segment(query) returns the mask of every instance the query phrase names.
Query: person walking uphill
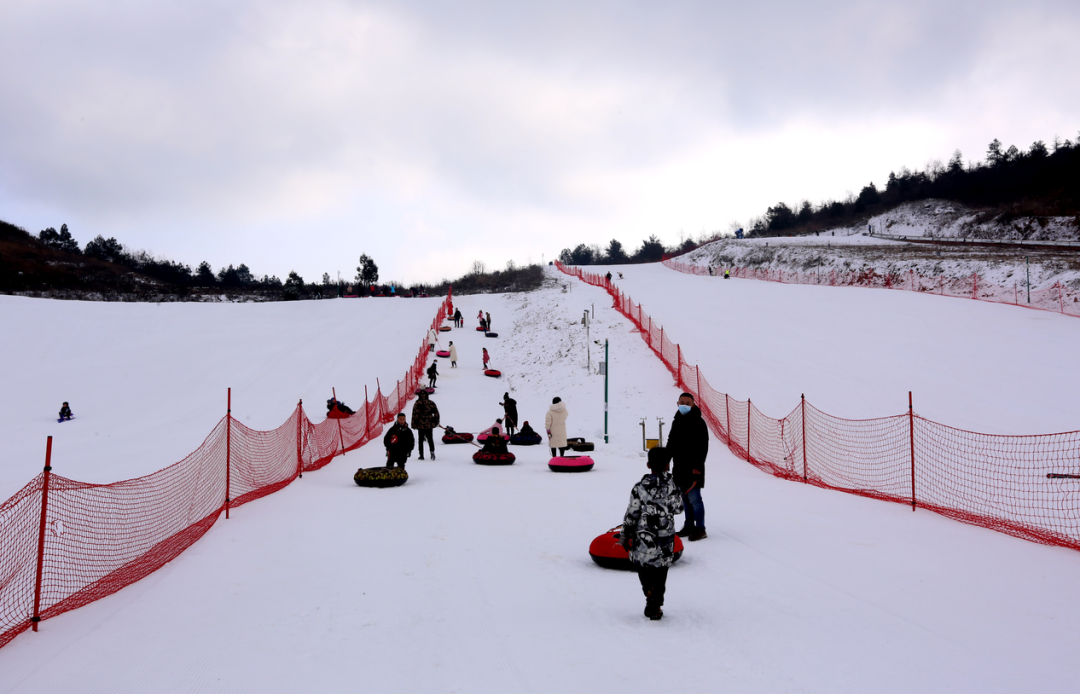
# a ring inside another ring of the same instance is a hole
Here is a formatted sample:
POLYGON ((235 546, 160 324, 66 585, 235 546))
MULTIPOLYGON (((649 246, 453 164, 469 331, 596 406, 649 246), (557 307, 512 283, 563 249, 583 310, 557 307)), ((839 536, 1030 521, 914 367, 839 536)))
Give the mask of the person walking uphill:
POLYGON ((429 388, 435 388, 436 383, 438 375, 437 364, 439 362, 433 361, 429 367, 427 368, 426 373, 429 378, 429 388))
POLYGON ((457 367, 457 349, 452 340, 449 343, 449 357, 451 364, 452 369, 457 367))
POLYGON ((489 354, 486 348, 483 348, 482 358, 483 362, 483 367, 486 371, 488 368, 488 364, 490 360, 489 354))
POLYGON ((648 463, 650 471, 633 487, 620 534, 620 542, 628 551, 631 562, 637 571, 642 590, 646 598, 645 616, 653 620, 661 620, 668 570, 674 560, 675 516, 684 510, 682 495, 668 470, 671 454, 664 448, 657 447, 649 450, 648 463))
POLYGON ((384 436, 383 441, 387 454, 387 468, 393 468, 395 463, 400 467, 404 469, 407 458, 411 456, 415 441, 413 434, 406 422, 406 415, 402 412, 397 415, 395 424, 390 427, 384 436))
POLYGON ((439 426, 440 420, 439 411, 435 402, 431 401, 426 392, 421 392, 412 410, 412 428, 417 429, 419 455, 418 460, 424 460, 424 441, 428 441, 432 460, 435 460, 433 433, 433 429, 439 426))
POLYGON ((504 420, 505 426, 509 435, 513 436, 517 428, 518 415, 517 408, 517 401, 509 396, 508 392, 505 392, 503 402, 500 403, 504 409, 504 420))
POLYGON ((548 445, 551 449, 552 458, 556 456, 556 448, 559 456, 563 455, 567 447, 567 441, 566 420, 568 416, 568 412, 560 397, 555 397, 545 417, 545 426, 548 436, 548 445))
POLYGON ((434 328, 429 329, 427 340, 429 347, 429 352, 435 352, 435 347, 438 342, 438 334, 434 328))
POLYGON ((672 474, 675 483, 682 491, 686 516, 684 526, 676 533, 692 542, 707 538, 704 519, 705 513, 701 493, 705 479, 705 461, 708 453, 709 439, 708 428, 691 394, 683 392, 678 399, 678 411, 673 418, 667 443, 667 447, 673 459, 672 474))

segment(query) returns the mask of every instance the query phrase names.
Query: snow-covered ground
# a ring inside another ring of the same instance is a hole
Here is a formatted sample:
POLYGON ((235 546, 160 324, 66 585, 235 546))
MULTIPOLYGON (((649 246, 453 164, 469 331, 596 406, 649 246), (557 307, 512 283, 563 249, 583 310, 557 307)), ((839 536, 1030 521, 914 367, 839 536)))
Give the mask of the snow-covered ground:
MULTIPOLYGON (((644 472, 639 419, 670 418, 677 394, 670 376, 599 289, 559 275, 547 289, 529 294, 458 297, 464 315, 490 310, 499 338, 487 340, 471 326, 442 335, 460 348, 459 370, 442 361, 437 401, 444 423, 475 432, 498 417, 501 393, 510 387, 523 417, 539 428, 552 395, 568 402, 570 431, 597 442, 597 469, 577 476, 550 473, 543 448, 516 449, 518 463, 502 469, 473 465, 470 446, 437 446, 438 460, 409 462, 410 482, 397 490, 360 489, 350 479, 356 468, 384 460, 377 442, 349 454, 276 494, 241 508, 166 568, 108 598, 49 621, 0 650, 0 691, 451 692, 641 691, 740 692, 1073 691, 1080 671, 1074 652, 1080 606, 1066 598, 1080 577, 1080 553, 1041 546, 903 507, 780 481, 736 459, 713 440, 705 494, 710 538, 691 545, 671 573, 664 621, 649 622, 634 575, 600 569, 586 556, 590 539, 620 521, 632 483, 644 472), (587 371, 582 312, 596 304, 590 339, 611 342, 611 444, 603 445, 603 379, 587 371), (481 376, 479 354, 486 345, 505 377, 497 381, 481 376)), ((0 298, 0 311, 21 337, 0 341, 6 377, 25 401, 0 420, 5 445, 30 426, 32 444, 3 450, 3 468, 28 469, 23 481, 39 469, 44 431, 55 433, 58 473, 101 480, 151 471, 193 449, 221 415, 224 387, 234 386, 234 413, 258 429, 279 425, 299 396, 322 404, 332 384, 347 402, 360 402, 363 385, 403 374, 436 304, 401 300, 336 301, 295 305, 177 306, 66 304, 62 316, 51 302, 0 298), (73 349, 39 360, 25 342, 62 317, 73 349), (71 400, 80 419, 61 425, 16 420, 24 410, 44 420, 61 399, 71 400), (172 388, 149 408, 131 381, 172 388), (124 420, 132 410, 151 410, 138 428, 124 420), (125 335, 142 349, 119 349, 125 335), (248 340, 229 340, 245 324, 248 340)), ((909 381, 922 376, 946 393, 982 388, 971 349, 939 349, 947 336, 987 326, 989 332, 1027 331, 1010 344, 1040 350, 1035 362, 1053 362, 1076 337, 1080 321, 1042 313, 893 292, 712 281, 653 267, 625 268, 625 289, 672 332, 717 388, 752 397, 767 413, 790 409, 801 390, 830 413, 841 403, 866 417, 903 410, 909 381), (875 337, 889 316, 893 331, 875 337)), ((1066 363, 1051 380, 1006 363, 989 373, 1006 408, 1069 408, 1066 363)), ((954 424, 969 400, 934 398, 916 389, 918 411, 954 424)), ((977 403, 972 418, 994 421, 993 406, 977 403)))
POLYGON ((909 203, 871 219, 867 225, 823 231, 818 235, 745 239, 722 239, 702 246, 678 258, 681 262, 718 267, 745 267, 806 273, 873 269, 878 275, 894 274, 905 275, 910 270, 925 277, 968 278, 975 272, 983 283, 1012 289, 1015 285, 1023 292, 1029 271, 1032 290, 1044 289, 1058 282, 1074 290, 1080 290, 1080 248, 1072 250, 976 246, 945 246, 909 243, 867 234, 871 224, 875 232, 892 235, 1009 239, 1076 240, 1080 232, 1080 222, 1072 218, 1043 218, 1043 225, 1036 219, 1023 218, 1010 222, 980 221, 977 213, 955 204, 938 201, 925 201, 918 203, 909 203))

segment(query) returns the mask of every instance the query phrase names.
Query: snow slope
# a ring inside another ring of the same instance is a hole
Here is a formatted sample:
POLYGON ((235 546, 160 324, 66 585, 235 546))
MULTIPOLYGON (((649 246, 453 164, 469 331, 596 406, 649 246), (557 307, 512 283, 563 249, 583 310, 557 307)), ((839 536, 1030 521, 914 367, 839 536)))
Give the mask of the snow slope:
MULTIPOLYGON (((41 633, 22 635, 0 651, 0 692, 111 691, 289 692, 294 691, 467 692, 628 691, 752 692, 1073 691, 1080 667, 1073 655, 1080 606, 1064 597, 1080 577, 1080 554, 1033 544, 902 507, 777 480, 730 456, 714 440, 705 495, 710 538, 691 545, 671 573, 665 619, 656 624, 641 617, 643 602, 634 575, 598 569, 586 555, 591 538, 619 522, 632 484, 642 473, 640 417, 671 416, 677 394, 669 375, 599 290, 560 276, 549 288, 525 295, 460 297, 457 301, 466 317, 490 310, 499 339, 485 339, 468 326, 441 336, 459 346, 460 369, 442 369, 436 398, 444 422, 474 432, 497 417, 500 394, 512 386, 523 417, 538 425, 553 394, 568 401, 570 431, 598 442, 597 468, 581 476, 549 473, 543 449, 517 449, 519 461, 506 469, 472 465, 469 446, 437 446, 438 460, 409 462, 410 482, 397 490, 360 489, 350 479, 356 467, 382 463, 376 443, 343 457, 272 496, 244 506, 168 567, 111 597, 42 624, 41 633), (611 444, 601 444, 603 380, 586 372, 581 312, 596 303, 590 339, 611 341, 611 444), (497 381, 480 375, 479 352, 486 345, 506 377, 497 381)), ((721 359, 758 391, 764 390, 762 375, 794 349, 770 283, 747 282, 740 301, 756 306, 754 329, 772 336, 757 354, 735 349, 721 359)), ((684 302, 660 297, 686 277, 659 267, 653 277, 636 276, 632 296, 657 284, 645 307, 705 346, 719 343, 729 326, 700 317, 718 308, 701 285, 684 302)), ((237 314, 290 334, 293 321, 310 323, 308 353, 321 354, 343 307, 321 315, 237 314)), ((824 368, 869 373, 871 365, 903 358, 906 346, 886 343, 875 354, 821 349, 813 353, 824 368)), ((939 301, 956 307, 948 316, 900 310, 897 322, 925 324, 927 341, 949 321, 999 320, 975 302, 939 301)), ((395 314, 383 329, 415 335, 383 346, 406 360, 429 317, 395 314)), ((293 360, 296 383, 319 380, 317 359, 293 360)), ((816 295, 807 287, 787 287, 807 305, 843 301, 840 294, 816 295)), ((262 398, 290 407, 296 385, 270 385, 262 398)), ((147 346, 168 359, 183 353, 176 342, 164 339, 147 346)), ((964 388, 969 371, 942 368, 947 387, 964 388)), ((372 379, 367 360, 348 364, 356 384, 372 379)), ((797 343, 841 339, 825 328, 797 343)), ((710 349, 695 347, 692 354, 706 369, 710 349)), ((99 348, 94 356, 116 368, 112 353, 99 348)), ((849 316, 848 332, 864 324, 864 316, 849 316)), ((968 355, 943 352, 955 366, 968 355)), ((142 322, 151 336, 164 326, 142 322)), ((877 298, 888 293, 848 290, 877 298)), ((204 388, 191 385, 193 403, 204 388)), ((44 365, 36 380, 51 379, 44 365)))

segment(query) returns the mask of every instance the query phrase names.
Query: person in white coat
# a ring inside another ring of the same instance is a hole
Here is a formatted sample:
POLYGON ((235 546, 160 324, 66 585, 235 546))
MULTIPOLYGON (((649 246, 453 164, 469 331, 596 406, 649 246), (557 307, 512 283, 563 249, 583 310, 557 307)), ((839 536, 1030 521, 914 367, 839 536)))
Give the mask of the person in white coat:
POLYGON ((429 332, 427 338, 429 346, 429 351, 434 353, 436 344, 438 341, 438 334, 434 328, 428 330, 429 332))
POLYGON ((456 360, 457 362, 457 349, 452 340, 449 345, 449 356, 451 363, 452 368, 457 368, 456 360))
POLYGON ((555 397, 545 417, 545 426, 548 436, 548 444, 551 449, 552 457, 556 456, 557 448, 559 456, 563 455, 567 447, 567 439, 566 420, 568 416, 568 412, 560 397, 555 397))

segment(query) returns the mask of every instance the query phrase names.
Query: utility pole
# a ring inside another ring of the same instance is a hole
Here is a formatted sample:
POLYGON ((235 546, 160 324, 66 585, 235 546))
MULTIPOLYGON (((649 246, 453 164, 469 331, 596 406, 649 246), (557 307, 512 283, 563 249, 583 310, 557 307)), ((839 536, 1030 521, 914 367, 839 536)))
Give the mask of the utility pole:
POLYGON ((605 444, 609 442, 608 420, 609 402, 609 350, 609 344, 608 339, 605 339, 604 348, 605 348, 604 359, 602 366, 605 379, 605 389, 604 393, 605 397, 604 406, 604 438, 605 444))
POLYGON ((589 311, 585 310, 583 313, 582 324, 586 327, 587 339, 586 337, 587 355, 587 369, 591 374, 591 345, 589 339, 590 332, 589 327, 589 311))
POLYGON ((1026 271, 1027 298, 1027 303, 1030 304, 1030 270, 1029 257, 1025 257, 1026 271))

